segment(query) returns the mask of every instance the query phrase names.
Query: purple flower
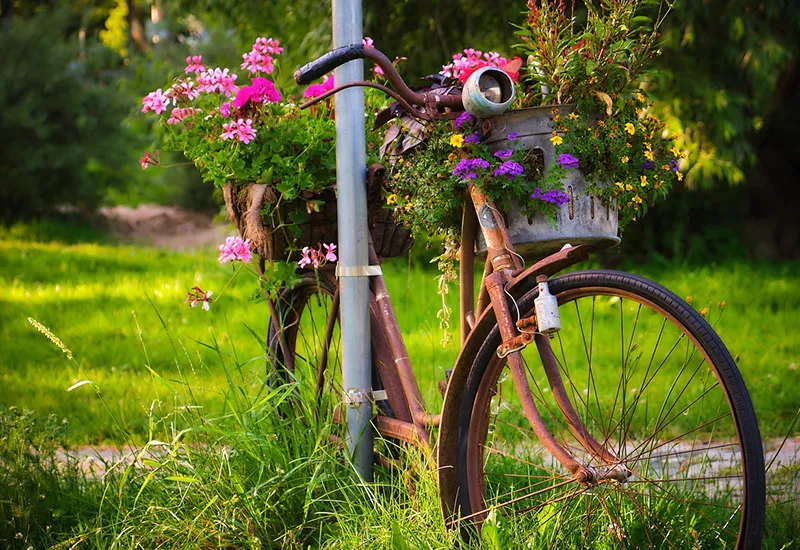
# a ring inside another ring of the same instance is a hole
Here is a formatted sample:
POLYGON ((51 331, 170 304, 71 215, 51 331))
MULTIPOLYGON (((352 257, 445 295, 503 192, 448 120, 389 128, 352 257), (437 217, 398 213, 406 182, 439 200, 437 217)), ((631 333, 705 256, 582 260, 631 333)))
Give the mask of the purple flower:
POLYGON ((493 156, 503 160, 507 160, 512 156, 513 152, 513 150, 509 149, 505 149, 503 150, 499 150, 493 154, 495 155, 493 156))
POLYGON ((456 119, 455 125, 456 123, 457 128, 462 129, 465 124, 470 125, 474 123, 474 118, 469 112, 465 111, 456 119))
POLYGON ((513 132, 509 134, 508 133, 507 138, 508 140, 512 141, 516 140, 519 136, 520 134, 517 132, 513 132))
POLYGON ((537 187, 534 191, 531 197, 546 202, 560 206, 569 201, 568 196, 562 190, 554 189, 544 192, 543 193, 542 189, 537 187))
POLYGON ((570 154, 560 154, 558 157, 558 163, 562 166, 567 169, 576 169, 580 168, 579 161, 577 158, 570 154))
POLYGON ((678 161, 673 159, 668 162, 671 169, 676 172, 678 171, 678 161))
POLYGON ((461 159, 451 173, 455 176, 461 176, 462 180, 472 180, 476 179, 478 170, 489 168, 489 162, 480 158, 476 158, 472 159, 461 159))
POLYGON ((480 142, 480 138, 478 134, 474 133, 463 139, 467 143, 479 144, 480 142))
POLYGON ((646 160, 640 167, 639 171, 640 173, 644 173, 646 171, 655 169, 655 162, 653 161, 646 160))
POLYGON ((495 170, 494 174, 495 178, 506 174, 509 180, 513 180, 516 177, 523 174, 524 170, 523 166, 517 162, 508 160, 504 162, 495 170))

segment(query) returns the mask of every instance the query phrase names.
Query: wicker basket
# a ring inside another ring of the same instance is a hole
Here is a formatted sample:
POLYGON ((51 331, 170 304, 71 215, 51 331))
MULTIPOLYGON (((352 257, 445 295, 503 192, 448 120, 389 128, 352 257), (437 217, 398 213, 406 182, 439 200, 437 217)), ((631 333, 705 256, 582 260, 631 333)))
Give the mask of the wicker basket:
MULTIPOLYGON (((505 215, 511 241, 516 251, 527 259, 538 259, 557 251, 566 244, 589 244, 598 249, 613 246, 620 242, 618 235, 618 214, 616 205, 602 201, 587 191, 589 184, 578 170, 570 170, 563 182, 569 201, 561 207, 557 214, 557 228, 553 226, 547 218, 540 213, 530 217, 524 215, 518 204, 512 204, 505 215)), ((482 128, 490 152, 510 148, 520 143, 526 148, 540 150, 544 159, 545 173, 555 161, 554 147, 550 140, 554 128, 551 116, 552 107, 537 107, 511 111, 484 121, 482 128), (506 137, 514 131, 520 136, 512 143, 506 137)), ((484 256, 487 251, 483 237, 479 235, 477 253, 484 256)), ((566 105, 557 107, 563 117, 573 110, 573 106, 566 105)))
MULTIPOLYGON (((297 250, 289 254, 291 242, 296 250, 306 246, 315 247, 321 243, 338 242, 336 192, 334 186, 316 194, 309 193, 296 200, 282 202, 270 221, 262 213, 265 207, 278 204, 279 195, 272 186, 265 184, 236 185, 228 182, 222 190, 229 219, 234 223, 242 238, 251 240, 257 253, 266 260, 283 260, 296 261, 300 258, 297 250), (277 220, 289 221, 293 212, 306 212, 306 206, 311 199, 322 201, 319 211, 308 213, 305 222, 297 226, 300 231, 297 235, 290 233, 287 226, 276 230, 277 220)), ((413 239, 408 229, 394 221, 392 211, 381 207, 381 191, 385 172, 382 166, 374 165, 368 169, 368 202, 369 212, 368 221, 377 256, 388 257, 403 255, 413 245, 413 239)))

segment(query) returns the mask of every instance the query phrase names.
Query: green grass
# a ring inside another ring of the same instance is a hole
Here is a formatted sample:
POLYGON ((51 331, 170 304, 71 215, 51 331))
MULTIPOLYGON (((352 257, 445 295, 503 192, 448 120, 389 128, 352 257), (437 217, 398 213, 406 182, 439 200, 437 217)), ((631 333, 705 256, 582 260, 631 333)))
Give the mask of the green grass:
MULTIPOLYGON (((183 305, 184 294, 193 284, 220 292, 230 275, 230 268, 217 265, 213 251, 182 254, 108 244, 101 237, 84 244, 66 234, 60 239, 44 238, 53 231, 19 228, 0 237, 0 361, 3 389, 0 399, 0 497, 0 546, 15 548, 208 548, 212 547, 452 548, 457 533, 445 529, 439 512, 435 470, 424 467, 432 459, 412 450, 399 456, 405 467, 399 471, 378 470, 376 485, 356 486, 338 448, 327 438, 332 426, 316 422, 305 404, 291 400, 291 387, 268 388, 263 385, 264 354, 250 332, 265 334, 267 326, 266 306, 248 301, 254 281, 241 276, 207 312, 183 305), (101 485, 84 475, 76 465, 54 466, 57 448, 87 442, 134 443, 138 453, 156 449, 142 468, 112 467, 101 485), (49 327, 73 356, 73 361, 27 322, 29 316, 49 327), (71 390, 66 389, 83 380, 93 381, 71 390)), ((797 409, 797 371, 789 369, 800 351, 794 330, 800 305, 799 266, 734 263, 707 267, 627 266, 692 299, 697 308, 726 299, 727 307, 715 326, 739 361, 766 436, 782 436, 797 409)), ((383 268, 423 391, 434 410, 442 402, 434 385, 458 354, 455 343, 442 349, 436 315, 440 302, 435 292, 435 271, 416 267, 409 272, 405 258, 388 262, 383 268)), ((532 523, 497 516, 473 546, 488 548, 527 547, 540 522, 551 520, 549 509, 532 523)), ((797 536, 798 507, 791 502, 769 507, 767 548, 782 548, 797 536)), ((795 487, 796 469, 790 470, 786 487, 795 487)))
MULTIPOLYGON (((210 350, 199 344, 217 340, 221 346, 234 344, 239 357, 259 358, 263 352, 248 330, 266 334, 268 317, 264 303, 248 301, 256 279, 243 272, 208 313, 182 304, 185 292, 195 284, 219 293, 231 276, 231 268, 217 264, 213 250, 185 253, 99 243, 75 243, 67 226, 56 232, 60 240, 43 239, 55 229, 18 228, 0 235, 0 348, 0 381, 3 385, 0 404, 13 405, 67 418, 73 426, 70 437, 73 443, 94 443, 120 440, 109 416, 87 386, 66 394, 67 387, 88 378, 99 386, 110 408, 129 432, 142 436, 147 432, 142 417, 158 394, 148 367, 174 381, 180 377, 172 346, 185 346, 185 352, 199 361, 194 371, 188 374, 196 385, 207 390, 209 400, 221 400, 218 390, 227 383, 221 369, 209 365, 210 350), (66 363, 62 354, 26 321, 30 316, 51 329, 73 353, 81 368, 66 363), (161 318, 172 334, 168 336, 161 324, 161 318), (146 356, 139 336, 146 342, 146 356)), ((764 264, 731 263, 688 268, 666 265, 626 266, 628 270, 649 277, 684 297, 691 296, 697 309, 725 300, 728 306, 714 326, 735 356, 752 396, 764 436, 778 435, 797 409, 800 372, 789 367, 800 362, 800 333, 796 330, 800 311, 800 263, 764 264)), ((440 306, 435 280, 436 273, 423 263, 408 270, 407 259, 388 260, 383 270, 420 384, 432 410, 442 403, 435 385, 457 357, 457 337, 443 349, 436 314, 440 306)), ((252 360, 244 368, 259 371, 264 363, 252 360)), ((454 305, 458 290, 453 287, 449 302, 454 305)))

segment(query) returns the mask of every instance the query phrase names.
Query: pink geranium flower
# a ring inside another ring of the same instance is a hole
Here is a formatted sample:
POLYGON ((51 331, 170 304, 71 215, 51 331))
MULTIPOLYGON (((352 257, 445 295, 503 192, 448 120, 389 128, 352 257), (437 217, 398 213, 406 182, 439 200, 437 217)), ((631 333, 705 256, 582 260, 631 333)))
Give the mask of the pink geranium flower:
MULTIPOLYGON (((472 73, 482 67, 490 66, 504 69, 511 61, 518 60, 518 56, 511 60, 505 58, 496 52, 484 52, 470 48, 466 48, 462 53, 454 54, 452 63, 444 65, 440 73, 444 76, 460 80, 461 82, 465 82, 472 73)), ((519 77, 519 72, 508 72, 513 80, 517 81, 519 77)))
POLYGON ((337 247, 333 242, 329 244, 324 244, 325 252, 325 257, 327 261, 334 262, 338 259, 334 252, 337 247))
POLYGON ((165 96, 171 99, 175 102, 178 100, 191 101, 199 97, 199 90, 195 88, 195 83, 190 79, 184 79, 182 78, 177 80, 173 86, 165 92, 165 96))
POLYGON ((333 76, 326 75, 323 80, 322 84, 315 84, 309 85, 304 92, 303 97, 307 99, 311 99, 319 96, 333 89, 335 85, 333 76))
POLYGON ((144 171, 150 165, 160 166, 160 159, 159 161, 160 154, 160 150, 156 150, 155 155, 151 155, 148 151, 145 151, 143 157, 141 157, 139 161, 141 166, 144 171))
POLYGON ((218 67, 212 70, 208 70, 202 73, 197 75, 197 87, 200 92, 207 93, 224 93, 226 97, 229 97, 237 92, 239 88, 234 84, 238 76, 234 73, 230 73, 228 69, 222 69, 218 67))
POLYGON ((242 56, 244 61, 241 65, 241 68, 246 70, 251 73, 261 73, 270 74, 274 69, 274 56, 279 54, 284 50, 279 45, 279 41, 271 38, 258 37, 256 40, 250 52, 246 53, 242 56))
POLYGON ((226 102, 221 105, 219 110, 221 115, 225 118, 230 118, 231 102, 226 102))
POLYGON ((141 110, 142 113, 146 113, 152 110, 157 114, 161 114, 166 111, 169 103, 169 97, 163 93, 161 87, 155 91, 150 93, 142 99, 143 106, 141 110))
POLYGON ((205 67, 201 63, 203 56, 197 55, 195 56, 190 56, 186 58, 186 62, 187 66, 184 68, 185 74, 197 73, 201 73, 205 71, 205 67))
POLYGON ((248 264, 252 258, 251 243, 249 239, 243 240, 239 237, 228 237, 225 242, 218 247, 220 252, 218 259, 219 263, 223 264, 229 261, 241 261, 248 264))
POLYGON ((301 258, 298 262, 298 267, 304 268, 310 265, 311 266, 316 269, 324 265, 328 262, 334 262, 338 259, 335 253, 336 246, 333 242, 328 244, 320 245, 318 249, 307 247, 307 246, 302 249, 301 258))
POLYGON ((196 307, 197 303, 201 303, 204 310, 208 311, 212 301, 211 297, 213 293, 212 291, 205 292, 197 286, 195 286, 188 292, 184 303, 189 303, 192 308, 196 307))
POLYGON ((173 108, 171 112, 171 116, 167 121, 168 124, 173 125, 193 115, 198 112, 202 112, 198 109, 190 108, 173 108))
POLYGON ((310 255, 313 250, 306 246, 302 250, 302 255, 300 260, 297 265, 301 268, 311 264, 312 260, 310 255))
POLYGON ((257 103, 275 103, 280 102, 281 98, 280 92, 278 91, 273 82, 265 78, 259 77, 253 77, 251 85, 242 87, 238 92, 233 102, 233 106, 237 108, 241 108, 250 101, 257 103))
POLYGON ((255 138, 256 130, 252 125, 252 119, 247 119, 247 120, 240 118, 238 120, 223 124, 224 133, 220 136, 224 140, 236 139, 241 142, 248 144, 255 138))

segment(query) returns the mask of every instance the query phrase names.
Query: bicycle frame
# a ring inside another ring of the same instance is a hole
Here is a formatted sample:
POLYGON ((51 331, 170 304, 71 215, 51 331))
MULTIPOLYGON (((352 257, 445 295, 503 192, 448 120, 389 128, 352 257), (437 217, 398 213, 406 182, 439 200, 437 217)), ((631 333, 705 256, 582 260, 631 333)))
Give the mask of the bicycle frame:
MULTIPOLYGON (((526 280, 537 279, 543 280, 564 268, 588 257, 588 250, 583 246, 566 249, 545 258, 523 272, 521 260, 515 254, 502 217, 494 206, 477 187, 471 186, 463 217, 460 277, 460 326, 463 357, 478 319, 497 320, 504 342, 517 340, 517 349, 506 356, 525 414, 536 435, 554 456, 580 481, 588 481, 591 475, 555 439, 547 429, 533 402, 519 352, 523 346, 535 342, 543 359, 546 373, 561 411, 572 433, 607 464, 615 464, 620 461, 592 437, 583 426, 568 397, 548 340, 545 336, 517 332, 505 292, 526 280), (487 245, 488 253, 476 309, 474 297, 474 246, 479 225, 487 245)), ((377 415, 376 429, 383 435, 431 449, 431 431, 442 424, 442 414, 433 414, 427 411, 409 358, 383 277, 379 275, 371 278, 370 319, 371 324, 373 363, 383 384, 395 418, 377 415)), ((443 411, 452 410, 454 396, 449 383, 443 411)), ((379 259, 370 243, 370 262, 377 266, 379 259)), ((452 379, 463 370, 457 361, 452 379)), ((329 325, 326 339, 331 338, 333 326, 329 325)))

